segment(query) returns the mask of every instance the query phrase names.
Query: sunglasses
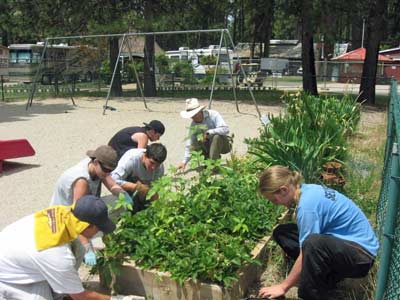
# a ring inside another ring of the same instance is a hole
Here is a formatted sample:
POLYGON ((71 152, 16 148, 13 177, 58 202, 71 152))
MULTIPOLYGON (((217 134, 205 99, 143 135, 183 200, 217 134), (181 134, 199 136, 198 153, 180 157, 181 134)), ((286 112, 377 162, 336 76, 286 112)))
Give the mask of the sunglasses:
POLYGON ((110 173, 114 170, 112 169, 110 169, 106 167, 99 161, 98 160, 101 170, 105 173, 110 173))

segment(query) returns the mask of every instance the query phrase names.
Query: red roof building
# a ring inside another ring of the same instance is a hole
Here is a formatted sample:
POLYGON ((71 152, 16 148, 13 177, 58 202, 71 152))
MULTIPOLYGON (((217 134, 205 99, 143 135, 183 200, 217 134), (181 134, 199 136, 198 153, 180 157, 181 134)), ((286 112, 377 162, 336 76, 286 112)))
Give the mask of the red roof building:
MULTIPOLYGON (((354 50, 336 57, 331 60, 340 63, 336 65, 335 74, 338 74, 339 82, 348 83, 360 83, 366 52, 366 48, 359 48, 354 50)), ((395 77, 396 79, 400 79, 400 66, 394 63, 394 62, 391 58, 381 54, 378 54, 377 82, 386 82, 388 78, 395 77)))
POLYGON ((397 48, 393 48, 380 51, 379 53, 394 60, 395 61, 400 61, 400 47, 395 47, 397 48))
MULTIPOLYGON (((366 53, 366 49, 364 48, 359 48, 354 50, 343 54, 332 59, 332 60, 347 61, 364 61, 366 53)), ((383 55, 379 54, 378 57, 378 61, 385 61, 390 62, 393 60, 392 59, 383 55)))

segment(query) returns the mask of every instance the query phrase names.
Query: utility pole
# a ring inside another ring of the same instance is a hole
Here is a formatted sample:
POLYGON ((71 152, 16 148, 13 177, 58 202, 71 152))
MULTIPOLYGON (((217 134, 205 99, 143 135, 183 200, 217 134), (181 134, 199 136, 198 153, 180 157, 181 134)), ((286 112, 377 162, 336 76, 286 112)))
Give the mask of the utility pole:
POLYGON ((365 25, 365 18, 363 18, 362 34, 361 47, 362 48, 364 48, 364 39, 365 25))

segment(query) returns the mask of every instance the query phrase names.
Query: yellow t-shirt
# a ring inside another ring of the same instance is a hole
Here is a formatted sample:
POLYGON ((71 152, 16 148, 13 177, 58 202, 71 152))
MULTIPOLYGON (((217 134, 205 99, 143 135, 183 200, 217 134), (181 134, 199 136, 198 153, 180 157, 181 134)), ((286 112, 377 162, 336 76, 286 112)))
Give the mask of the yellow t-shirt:
POLYGON ((80 220, 75 217, 72 212, 72 206, 51 206, 34 214, 34 234, 36 246, 38 251, 65 244, 77 238, 90 224, 80 220))

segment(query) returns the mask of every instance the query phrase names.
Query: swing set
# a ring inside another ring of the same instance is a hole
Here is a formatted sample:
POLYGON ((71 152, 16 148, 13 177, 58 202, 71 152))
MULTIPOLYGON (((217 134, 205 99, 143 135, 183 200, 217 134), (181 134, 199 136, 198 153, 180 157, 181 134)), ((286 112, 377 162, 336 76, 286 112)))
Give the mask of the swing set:
MULTIPOLYGON (((90 35, 57 37, 46 38, 43 49, 33 82, 26 106, 26 110, 32 105, 34 96, 37 88, 37 84, 40 80, 41 70, 45 67, 44 62, 46 55, 46 50, 54 43, 58 41, 64 41, 79 39, 117 38, 121 41, 119 47, 118 55, 113 65, 114 67, 109 85, 107 94, 103 108, 103 115, 105 115, 107 109, 112 110, 116 110, 108 105, 110 99, 111 91, 115 78, 118 67, 118 62, 124 48, 128 48, 128 58, 129 62, 133 62, 133 58, 131 45, 128 41, 129 37, 139 37, 182 34, 205 34, 220 33, 219 44, 217 48, 216 60, 210 93, 208 103, 209 110, 212 105, 214 92, 216 84, 217 70, 220 63, 220 55, 225 53, 228 57, 228 65, 232 88, 233 96, 236 106, 236 110, 240 113, 236 92, 235 83, 231 58, 229 56, 228 49, 232 48, 234 52, 235 47, 231 35, 227 29, 211 29, 209 30, 194 30, 172 31, 150 32, 137 32, 118 34, 90 35)), ((251 85, 246 85, 257 112, 260 121, 264 124, 268 123, 268 117, 261 114, 254 96, 251 85)), ((142 86, 138 72, 134 64, 132 64, 135 77, 136 77, 138 90, 143 100, 145 108, 148 109, 142 86)), ((144 56, 151 71, 152 66, 149 61, 149 52, 144 42, 144 56)), ((247 79, 247 74, 242 66, 240 58, 236 55, 240 67, 239 71, 244 78, 247 79)), ((71 88, 71 98, 74 106, 73 91, 71 88)))

